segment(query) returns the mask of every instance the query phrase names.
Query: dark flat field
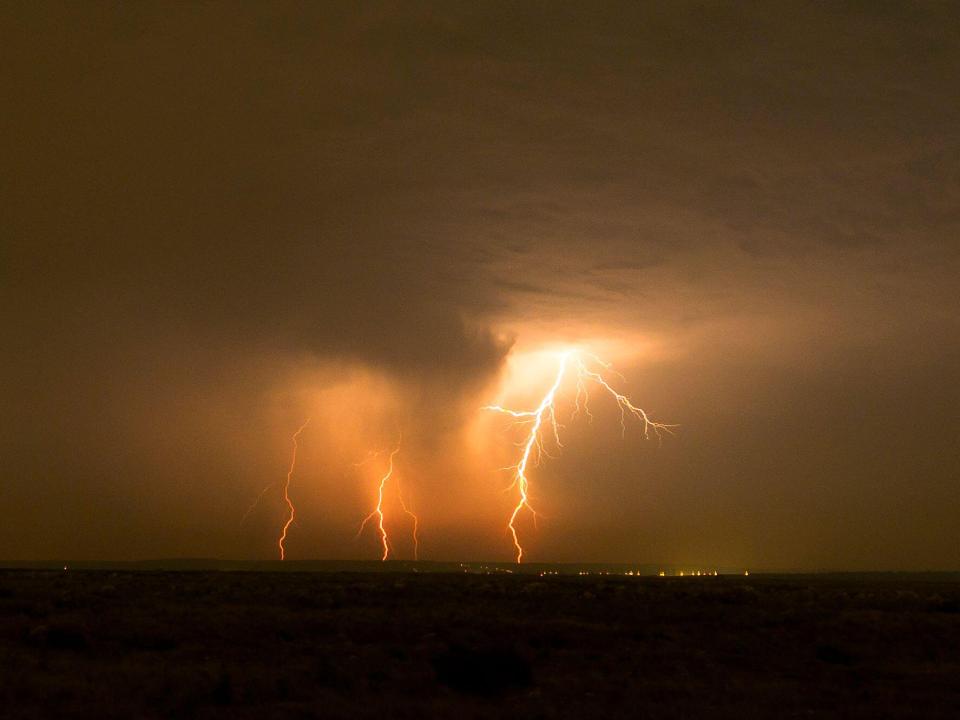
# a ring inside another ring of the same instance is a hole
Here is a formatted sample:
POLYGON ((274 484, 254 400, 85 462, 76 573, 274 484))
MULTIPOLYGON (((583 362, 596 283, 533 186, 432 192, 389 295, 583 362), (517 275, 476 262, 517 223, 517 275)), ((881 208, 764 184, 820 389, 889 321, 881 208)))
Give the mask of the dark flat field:
POLYGON ((0 716, 7 718, 128 717, 210 718, 635 717, 960 717, 960 585, 954 576, 770 576, 685 578, 424 573, 0 570, 0 716))

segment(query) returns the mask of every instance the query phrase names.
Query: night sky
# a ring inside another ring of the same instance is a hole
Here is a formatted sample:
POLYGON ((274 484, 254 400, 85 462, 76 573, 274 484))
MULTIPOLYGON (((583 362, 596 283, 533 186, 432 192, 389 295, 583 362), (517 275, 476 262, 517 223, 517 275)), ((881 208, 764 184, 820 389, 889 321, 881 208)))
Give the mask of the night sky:
MULTIPOLYGON (((287 547, 291 558, 379 558, 375 536, 355 537, 384 468, 382 455, 353 466, 404 435, 396 472, 421 521, 422 557, 440 560, 513 559, 506 523, 516 432, 478 408, 492 401, 534 406, 556 372, 546 348, 588 346, 623 373, 611 380, 657 420, 679 424, 675 435, 647 442, 635 423, 621 436, 616 406, 595 394, 592 425, 560 406, 565 448, 530 474, 539 527, 522 520, 530 560, 678 563, 784 569, 960 569, 960 6, 948 3, 670 3, 4 3, 0 11, 0 323, 0 559, 271 558, 284 509, 275 488, 243 519, 262 488, 283 478, 290 461, 290 436, 308 416, 291 490, 299 513, 287 547)), ((394 514, 398 557, 410 556, 402 518, 394 514)))

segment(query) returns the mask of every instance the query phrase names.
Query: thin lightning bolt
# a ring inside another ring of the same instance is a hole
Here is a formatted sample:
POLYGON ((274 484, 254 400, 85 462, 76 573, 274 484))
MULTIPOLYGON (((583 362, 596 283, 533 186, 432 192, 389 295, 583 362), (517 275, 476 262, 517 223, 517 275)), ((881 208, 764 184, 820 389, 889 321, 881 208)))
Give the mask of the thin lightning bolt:
POLYGON ((419 560, 419 538, 418 534, 419 522, 418 516, 409 509, 404 500, 399 481, 398 479, 397 484, 397 490, 400 503, 403 512, 412 518, 413 523, 412 534, 414 545, 414 561, 419 560))
POLYGON ((621 429, 625 434, 627 413, 642 421, 645 438, 649 438, 651 432, 661 437, 662 432, 670 433, 675 426, 656 422, 650 419, 645 411, 631 403, 627 397, 612 388, 601 373, 605 371, 614 372, 609 364, 592 355, 568 349, 560 354, 558 370, 548 391, 534 410, 520 411, 496 405, 485 406, 480 409, 505 414, 515 419, 513 424, 529 425, 526 437, 520 444, 522 450, 519 461, 508 469, 513 470, 513 481, 510 488, 516 487, 520 495, 507 524, 516 552, 516 562, 520 564, 525 553, 519 539, 516 522, 521 511, 525 509, 530 512, 535 522, 538 515, 530 503, 528 469, 532 460, 536 466, 544 455, 551 457, 543 442, 543 428, 545 424, 556 448, 562 448, 556 409, 556 399, 566 374, 572 368, 576 378, 573 418, 582 413, 592 422, 593 416, 589 409, 588 380, 596 383, 614 398, 621 412, 621 429), (592 371, 584 361, 584 357, 603 368, 601 372, 592 371))
MULTIPOLYGON (((292 436, 292 452, 290 466, 283 487, 283 498, 288 510, 288 516, 277 539, 277 543, 281 560, 285 559, 285 543, 288 531, 295 518, 295 508, 289 494, 290 485, 295 468, 299 437, 312 419, 308 417, 292 436)), ((278 484, 274 482, 264 487, 260 492, 255 500, 246 511, 241 521, 242 524, 259 505, 266 493, 278 484)))
MULTIPOLYGON (((391 551, 391 546, 385 524, 384 509, 384 495, 387 484, 393 475, 394 469, 394 461, 401 448, 402 434, 396 446, 389 454, 388 467, 385 474, 381 477, 378 486, 377 501, 374 510, 363 519, 356 537, 360 537, 369 521, 376 517, 378 531, 382 548, 382 561, 387 561, 391 551)), ((398 498, 403 512, 413 519, 414 559, 419 560, 419 517, 411 511, 404 501, 398 478, 395 482, 398 498)), ((376 457, 375 453, 370 457, 376 457)))
POLYGON ((283 488, 283 497, 288 509, 288 516, 277 541, 281 561, 285 560, 285 543, 288 531, 294 521, 296 511, 289 494, 289 490, 292 477, 295 468, 298 445, 298 439, 300 435, 310 422, 309 417, 292 436, 292 449, 291 462, 283 488))
POLYGON ((384 561, 388 558, 390 549, 387 533, 384 524, 383 501, 384 490, 386 483, 392 475, 394 466, 394 457, 399 451, 400 447, 398 442, 398 446, 390 453, 387 472, 380 480, 378 488, 378 494, 376 507, 362 522, 357 535, 359 537, 369 520, 376 516, 383 552, 381 560, 384 561))

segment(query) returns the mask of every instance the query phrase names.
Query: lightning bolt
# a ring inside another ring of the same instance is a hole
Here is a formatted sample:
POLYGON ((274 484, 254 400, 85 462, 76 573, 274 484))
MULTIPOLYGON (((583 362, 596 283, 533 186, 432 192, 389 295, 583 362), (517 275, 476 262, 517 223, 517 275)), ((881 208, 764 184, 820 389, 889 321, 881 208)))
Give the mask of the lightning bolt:
MULTIPOLYGON (((287 516, 277 540, 280 560, 285 560, 285 543, 289 529, 295 520, 295 508, 289 494, 290 485, 296 464, 299 437, 312 419, 308 417, 292 436, 292 451, 290 465, 283 486, 283 500, 287 507, 287 516)), ((248 517, 258 506, 268 491, 275 487, 277 483, 273 482, 264 487, 245 513, 241 522, 245 522, 248 517)))
POLYGON ((483 406, 482 410, 497 412, 513 418, 513 425, 528 425, 525 438, 519 445, 521 449, 520 458, 516 464, 507 468, 513 472, 513 481, 508 489, 517 488, 518 498, 507 524, 516 552, 516 563, 522 562, 524 551, 515 525, 522 510, 530 511, 535 523, 538 515, 530 503, 528 469, 531 463, 538 465, 544 455, 551 457, 544 444, 543 435, 548 432, 556 448, 563 448, 560 438, 560 425, 557 419, 557 396, 566 375, 571 372, 575 375, 576 383, 572 420, 582 413, 592 422, 593 416, 589 409, 588 382, 593 382, 614 398, 620 410, 622 434, 625 434, 628 414, 642 421, 644 436, 649 439, 651 432, 660 438, 663 432, 671 433, 674 426, 653 421, 644 410, 636 406, 624 395, 616 391, 603 376, 603 372, 614 372, 611 365, 590 354, 575 350, 567 350, 560 353, 558 369, 551 385, 535 410, 514 410, 498 405, 483 406), (603 368, 599 371, 590 369, 586 360, 603 368))
POLYGON ((277 542, 281 561, 285 559, 285 542, 287 538, 288 531, 295 519, 296 511, 289 494, 290 485, 293 473, 295 469, 298 444, 298 440, 300 435, 310 422, 309 417, 292 436, 292 448, 291 461, 283 487, 283 497, 288 510, 288 515, 277 542))
POLYGON ((404 500, 399 481, 398 478, 397 485, 397 492, 401 507, 404 513, 408 515, 413 520, 412 534, 414 545, 414 560, 419 560, 419 537, 418 533, 419 527, 419 520, 417 515, 410 510, 404 500))
MULTIPOLYGON (((384 503, 384 495, 386 487, 394 472, 395 458, 400 450, 402 442, 402 434, 398 439, 396 447, 390 452, 386 471, 379 481, 375 508, 363 519, 357 534, 358 539, 368 523, 375 518, 382 549, 381 561, 387 561, 391 551, 391 546, 385 524, 384 503)), ((413 519, 414 559, 419 560, 419 520, 417 515, 411 511, 404 501, 398 478, 395 483, 398 499, 403 512, 413 519)), ((378 453, 373 453, 370 457, 375 457, 378 453)))
POLYGON ((554 399, 564 377, 571 352, 562 353, 558 371, 552 385, 535 411, 517 411, 498 406, 486 406, 482 409, 506 414, 514 418, 518 424, 530 423, 531 427, 522 446, 523 450, 519 462, 511 468, 514 472, 514 485, 518 488, 519 498, 508 521, 508 525, 517 554, 517 563, 522 562, 523 550, 519 540, 515 524, 518 514, 526 507, 536 518, 537 514, 529 502, 529 482, 526 473, 532 451, 536 448, 539 456, 542 446, 540 438, 540 429, 545 419, 551 423, 555 439, 559 445, 559 430, 556 424, 556 416, 554 410, 554 399))

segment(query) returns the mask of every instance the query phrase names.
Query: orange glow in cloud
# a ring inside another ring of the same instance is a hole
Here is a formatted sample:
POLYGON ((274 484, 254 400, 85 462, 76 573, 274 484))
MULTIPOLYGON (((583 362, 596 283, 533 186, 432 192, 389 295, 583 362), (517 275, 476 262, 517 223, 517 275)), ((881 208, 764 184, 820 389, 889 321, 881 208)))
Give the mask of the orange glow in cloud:
MULTIPOLYGON (((263 498, 278 490, 285 511, 273 542, 281 560, 287 559, 291 530, 318 508, 324 509, 318 532, 333 528, 329 536, 365 536, 370 526, 377 541, 377 557, 384 561, 409 552, 416 561, 420 557, 422 521, 426 517, 456 544, 459 530, 473 523, 491 549, 502 541, 497 532, 505 515, 517 562, 527 559, 522 538, 527 511, 535 522, 541 509, 531 488, 534 470, 545 457, 555 457, 566 439, 563 422, 594 419, 596 391, 618 404, 621 433, 626 434, 630 420, 637 421, 646 437, 658 436, 672 427, 655 421, 621 391, 617 372, 582 344, 553 344, 508 354, 495 404, 485 405, 487 413, 458 416, 459 429, 426 435, 426 445, 400 435, 395 444, 372 453, 361 463, 351 462, 369 446, 389 419, 410 412, 410 396, 398 379, 360 368, 333 366, 303 373, 297 403, 309 417, 291 436, 292 450, 286 475, 261 490, 247 515, 263 503, 263 498), (363 484, 345 496, 342 487, 323 483, 315 487, 316 497, 292 487, 302 463, 321 459, 327 469, 376 463, 378 471, 363 484), (507 450, 497 438, 494 413, 509 419, 504 432, 517 433, 517 454, 499 462, 511 471, 509 510, 489 501, 490 488, 483 479, 489 457, 507 450), (402 475, 410 461, 423 470, 429 508, 410 502, 411 477, 402 475), (303 448, 302 438, 308 427, 317 447, 303 448), (357 530, 356 517, 363 517, 357 530)), ((617 359, 651 358, 651 345, 631 340, 593 343, 617 359)), ((277 398, 280 408, 290 403, 288 390, 277 398)), ((429 414, 413 413, 423 423, 431 422, 429 414)), ((480 404, 474 396, 468 407, 480 404)))
MULTIPOLYGON (((557 450, 562 448, 560 433, 561 426, 557 418, 557 397, 568 375, 575 379, 572 419, 582 414, 592 420, 589 404, 588 384, 594 383, 615 400, 620 411, 621 429, 625 434, 628 415, 640 420, 646 438, 654 434, 660 439, 662 432, 670 432, 673 426, 653 421, 644 410, 635 405, 624 395, 616 391, 604 377, 604 373, 615 373, 610 365, 594 355, 578 348, 566 348, 553 354, 556 365, 551 385, 533 410, 516 410, 499 405, 487 405, 481 409, 503 414, 513 419, 511 425, 525 426, 525 435, 520 444, 521 450, 519 460, 509 468, 513 473, 513 482, 508 489, 517 488, 518 498, 507 524, 516 552, 516 560, 519 564, 525 555, 516 524, 520 512, 527 509, 536 520, 537 514, 530 502, 530 486, 528 473, 531 463, 538 466, 544 454, 550 456, 544 445, 545 436, 557 450)), ((542 377, 542 364, 537 362, 536 366, 542 377)))

